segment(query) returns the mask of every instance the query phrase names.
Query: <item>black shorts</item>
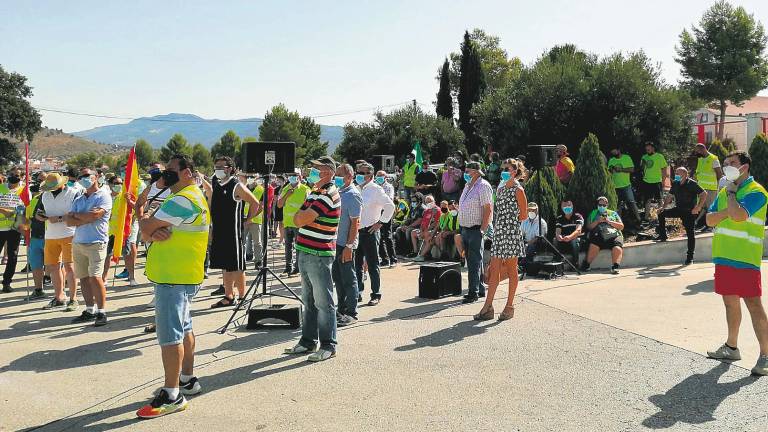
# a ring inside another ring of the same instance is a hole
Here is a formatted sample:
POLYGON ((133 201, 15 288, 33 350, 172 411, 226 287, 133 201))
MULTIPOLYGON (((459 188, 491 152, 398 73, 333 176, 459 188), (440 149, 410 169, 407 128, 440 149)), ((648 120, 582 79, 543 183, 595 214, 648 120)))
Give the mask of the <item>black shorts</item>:
POLYGON ((623 247, 624 239, 622 235, 609 240, 603 240, 601 236, 595 233, 594 235, 590 235, 589 243, 598 246, 600 250, 605 250, 612 249, 615 247, 623 247))
POLYGON ((283 208, 275 207, 274 214, 274 221, 277 222, 282 222, 284 219, 283 208))
POLYGON ((639 185, 639 192, 641 196, 642 201, 645 202, 651 199, 661 200, 662 192, 662 183, 646 183, 645 181, 641 181, 639 185))

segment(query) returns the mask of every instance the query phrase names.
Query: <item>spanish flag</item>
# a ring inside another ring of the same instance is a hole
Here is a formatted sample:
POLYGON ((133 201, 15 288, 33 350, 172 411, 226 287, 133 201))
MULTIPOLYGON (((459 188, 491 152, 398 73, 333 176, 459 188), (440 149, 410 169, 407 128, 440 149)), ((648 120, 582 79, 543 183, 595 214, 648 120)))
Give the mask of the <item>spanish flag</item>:
POLYGON ((117 220, 123 228, 115 233, 112 262, 116 263, 119 262, 124 244, 130 233, 133 215, 133 211, 128 205, 127 195, 130 194, 134 200, 138 197, 139 178, 136 160, 135 145, 130 151, 126 166, 126 171, 122 193, 117 200, 118 205, 115 209, 113 206, 113 212, 117 212, 117 220))

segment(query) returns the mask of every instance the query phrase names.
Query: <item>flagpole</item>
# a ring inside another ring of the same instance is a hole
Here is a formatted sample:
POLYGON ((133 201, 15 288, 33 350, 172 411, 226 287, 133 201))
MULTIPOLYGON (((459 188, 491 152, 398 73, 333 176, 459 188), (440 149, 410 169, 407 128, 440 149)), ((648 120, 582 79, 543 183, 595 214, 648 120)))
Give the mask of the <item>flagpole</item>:
MULTIPOLYGON (((22 200, 25 206, 25 210, 24 217, 26 226, 26 206, 29 206, 31 201, 29 167, 29 141, 25 139, 25 176, 24 191, 22 194, 22 200)), ((30 256, 31 230, 31 226, 24 230, 24 238, 27 252, 25 277, 26 291, 26 301, 28 302, 31 300, 29 286, 30 256)))

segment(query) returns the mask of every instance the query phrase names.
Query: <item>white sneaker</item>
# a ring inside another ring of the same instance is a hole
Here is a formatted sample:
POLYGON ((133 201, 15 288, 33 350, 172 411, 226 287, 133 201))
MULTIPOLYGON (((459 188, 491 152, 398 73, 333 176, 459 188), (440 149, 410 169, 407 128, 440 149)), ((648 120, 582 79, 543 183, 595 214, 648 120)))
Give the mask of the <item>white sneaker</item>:
POLYGON ((308 356, 307 361, 312 362, 319 362, 327 360, 336 356, 336 352, 324 349, 320 349, 320 350, 308 356))
POLYGON ((413 258, 413 262, 423 262, 425 261, 425 257, 420 255, 413 258))
POLYGON ((129 286, 131 287, 135 287, 139 285, 139 283, 134 279, 130 279, 129 282, 129 286))
POLYGON ((299 344, 298 344, 291 348, 286 348, 284 351, 285 354, 289 354, 294 355, 298 354, 313 353, 317 351, 317 348, 311 349, 305 347, 299 344))
POLYGON ((707 352, 709 358, 720 360, 727 360, 736 361, 741 360, 740 352, 739 352, 738 348, 734 349, 731 348, 724 344, 716 350, 707 352))

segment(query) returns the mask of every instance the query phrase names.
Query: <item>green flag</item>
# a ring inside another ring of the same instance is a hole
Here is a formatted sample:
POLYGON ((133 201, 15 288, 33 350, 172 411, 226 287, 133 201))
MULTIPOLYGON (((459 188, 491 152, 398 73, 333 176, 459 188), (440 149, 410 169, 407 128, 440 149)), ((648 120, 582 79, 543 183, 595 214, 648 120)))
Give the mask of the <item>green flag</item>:
POLYGON ((415 162, 420 168, 423 163, 423 159, 421 147, 419 140, 414 143, 414 147, 411 153, 415 156, 415 162))

